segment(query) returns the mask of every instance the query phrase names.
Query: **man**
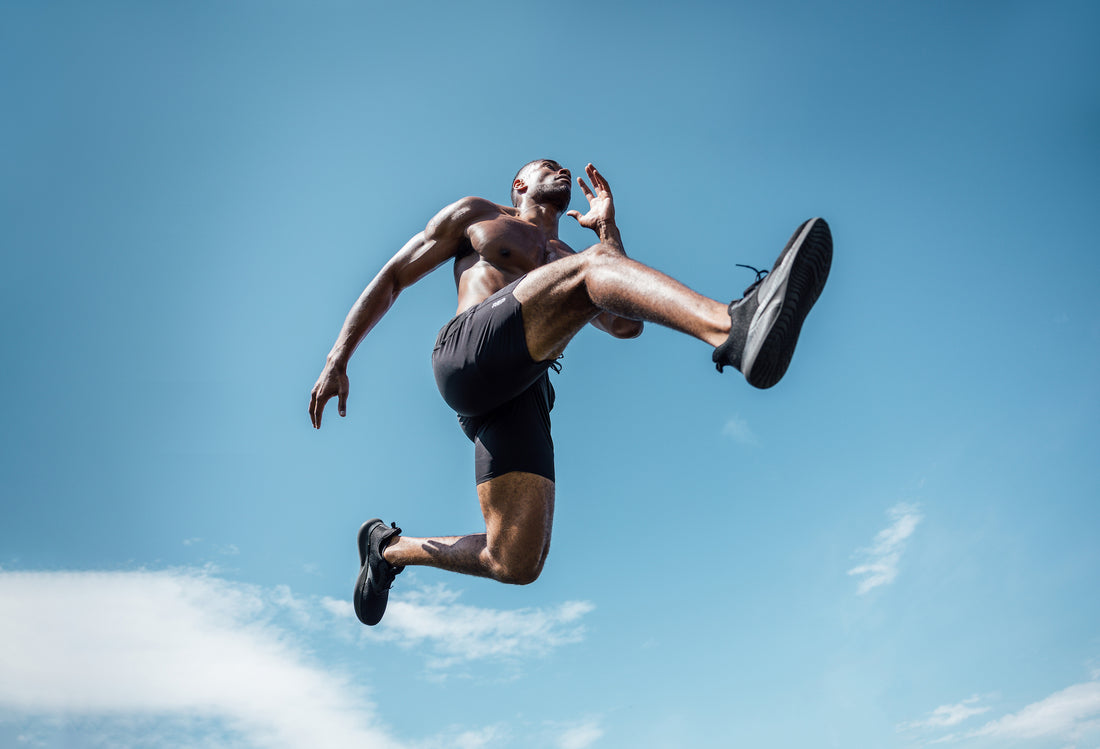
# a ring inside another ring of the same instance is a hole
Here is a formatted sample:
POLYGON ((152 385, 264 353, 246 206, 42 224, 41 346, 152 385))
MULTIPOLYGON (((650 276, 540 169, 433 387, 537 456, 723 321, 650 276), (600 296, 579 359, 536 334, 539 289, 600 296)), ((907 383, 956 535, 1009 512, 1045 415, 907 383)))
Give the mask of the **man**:
POLYGON ((546 159, 529 162, 517 173, 512 186, 512 208, 469 196, 443 209, 384 266, 352 307, 311 395, 310 416, 318 429, 326 402, 336 395, 340 415, 345 416, 348 391, 347 364, 355 348, 391 306, 401 291, 452 259, 458 295, 457 315, 439 332, 432 363, 441 394, 458 415, 463 432, 474 442, 477 491, 486 526, 485 533, 457 537, 411 538, 375 519, 363 524, 358 539, 361 567, 354 594, 355 611, 364 624, 375 625, 384 613, 392 580, 407 565, 424 565, 516 584, 529 584, 539 576, 548 553, 555 498, 553 451, 549 416, 554 397, 547 373, 575 334, 589 323, 618 338, 636 338, 648 320, 691 335, 715 347, 712 358, 719 369, 733 365, 757 388, 770 388, 785 374, 804 319, 823 288, 831 262, 832 244, 829 228, 821 218, 808 221, 797 230, 770 272, 729 305, 701 296, 668 276, 627 257, 616 225, 613 198, 607 181, 590 163, 585 169, 592 186, 577 178, 590 207, 586 214, 569 210, 572 175, 556 161, 546 159), (600 242, 578 254, 558 238, 558 224, 564 213, 596 233, 600 242))

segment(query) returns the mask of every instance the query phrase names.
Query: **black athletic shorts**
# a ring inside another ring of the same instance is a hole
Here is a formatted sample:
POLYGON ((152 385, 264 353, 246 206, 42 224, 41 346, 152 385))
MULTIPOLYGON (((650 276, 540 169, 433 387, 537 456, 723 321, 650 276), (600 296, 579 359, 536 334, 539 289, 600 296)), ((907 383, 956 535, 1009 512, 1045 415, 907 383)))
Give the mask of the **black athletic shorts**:
POLYGON ((527 348, 520 304, 512 293, 519 280, 455 317, 441 329, 432 355, 433 369, 438 387, 444 399, 457 414, 461 428, 475 446, 475 470, 477 484, 513 471, 526 471, 554 480, 554 458, 550 414, 554 401, 554 392, 547 373, 552 361, 534 362, 527 348))

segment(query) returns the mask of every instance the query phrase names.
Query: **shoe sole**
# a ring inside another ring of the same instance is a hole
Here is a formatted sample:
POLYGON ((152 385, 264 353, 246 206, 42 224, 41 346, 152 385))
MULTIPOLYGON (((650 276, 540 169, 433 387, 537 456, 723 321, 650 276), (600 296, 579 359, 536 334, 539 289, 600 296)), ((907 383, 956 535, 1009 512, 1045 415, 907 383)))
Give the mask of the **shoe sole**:
POLYGON ((759 305, 750 324, 742 362, 746 380, 754 387, 764 389, 774 386, 785 374, 794 352, 803 322, 823 290, 830 269, 832 257, 832 242, 830 230, 824 219, 816 218, 808 221, 795 232, 776 265, 764 280, 758 290, 759 305))
POLYGON ((362 603, 368 591, 369 581, 369 568, 366 563, 368 552, 370 529, 376 523, 382 523, 381 519, 375 518, 364 523, 358 532, 357 539, 361 565, 361 569, 356 581, 353 599, 354 609, 357 617, 363 624, 372 625, 376 624, 381 620, 369 621, 362 610, 362 603))

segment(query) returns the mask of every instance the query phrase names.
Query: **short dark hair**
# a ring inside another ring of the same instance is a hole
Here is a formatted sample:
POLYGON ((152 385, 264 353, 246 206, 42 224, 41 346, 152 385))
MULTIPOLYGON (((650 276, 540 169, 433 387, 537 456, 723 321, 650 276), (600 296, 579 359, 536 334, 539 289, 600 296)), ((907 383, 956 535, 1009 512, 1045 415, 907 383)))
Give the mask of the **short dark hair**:
POLYGON ((512 182, 513 186, 511 190, 511 199, 514 207, 518 207, 521 201, 521 194, 514 188, 514 182, 522 176, 527 169, 534 165, 548 161, 558 164, 557 160, 543 158, 533 160, 523 165, 517 172, 512 182))

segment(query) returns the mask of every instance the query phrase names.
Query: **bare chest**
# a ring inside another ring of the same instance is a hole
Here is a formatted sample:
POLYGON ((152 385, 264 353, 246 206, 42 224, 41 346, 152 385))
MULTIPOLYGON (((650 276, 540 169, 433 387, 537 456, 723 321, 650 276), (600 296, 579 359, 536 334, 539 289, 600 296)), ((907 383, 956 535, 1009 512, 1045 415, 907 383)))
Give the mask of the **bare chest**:
POLYGON ((509 216, 500 216, 474 223, 467 230, 467 236, 475 252, 488 262, 498 267, 526 272, 557 258, 556 246, 561 242, 549 239, 543 231, 528 222, 509 216))

